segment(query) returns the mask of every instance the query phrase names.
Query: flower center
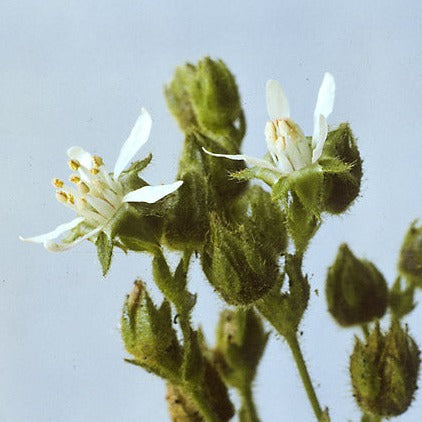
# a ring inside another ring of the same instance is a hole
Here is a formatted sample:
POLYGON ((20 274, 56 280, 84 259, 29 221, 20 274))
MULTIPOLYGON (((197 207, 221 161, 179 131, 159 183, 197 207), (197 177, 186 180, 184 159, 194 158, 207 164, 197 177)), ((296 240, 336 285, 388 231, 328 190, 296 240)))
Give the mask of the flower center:
POLYGON ((74 210, 77 214, 85 219, 85 223, 89 226, 96 227, 100 225, 105 225, 113 216, 122 203, 124 192, 123 188, 120 182, 114 179, 108 172, 101 157, 97 156, 92 156, 92 162, 90 167, 85 166, 75 159, 69 160, 69 168, 75 172, 68 179, 75 186, 68 186, 61 180, 56 178, 52 180, 53 185, 56 189, 56 196, 57 200, 74 210))
POLYGON ((309 142, 306 138, 301 129, 294 121, 288 118, 282 118, 267 122, 265 129, 265 133, 268 149, 276 165, 286 172, 289 173, 304 167, 311 163, 312 152, 312 148, 309 142))

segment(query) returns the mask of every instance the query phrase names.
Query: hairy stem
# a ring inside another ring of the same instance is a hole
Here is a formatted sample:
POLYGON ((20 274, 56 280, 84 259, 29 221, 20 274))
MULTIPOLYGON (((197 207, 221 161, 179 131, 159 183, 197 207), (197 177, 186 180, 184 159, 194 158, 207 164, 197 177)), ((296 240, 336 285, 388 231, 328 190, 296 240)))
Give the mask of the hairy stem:
POLYGON ((297 337, 296 333, 290 335, 286 335, 285 338, 291 350, 303 384, 310 403, 312 407, 318 421, 322 415, 322 410, 311 380, 300 346, 297 337))

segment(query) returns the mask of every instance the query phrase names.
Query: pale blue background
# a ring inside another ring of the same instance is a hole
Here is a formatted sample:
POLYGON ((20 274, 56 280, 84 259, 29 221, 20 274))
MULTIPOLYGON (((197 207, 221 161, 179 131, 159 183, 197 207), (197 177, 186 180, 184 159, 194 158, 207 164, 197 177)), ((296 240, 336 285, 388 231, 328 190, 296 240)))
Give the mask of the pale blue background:
MULTIPOLYGON (((102 154, 111 169, 121 144, 128 133, 142 105, 148 108, 155 119, 151 139, 144 151, 156 153, 149 175, 150 183, 171 182, 174 177, 183 138, 166 109, 162 93, 162 84, 170 79, 175 66, 187 60, 194 61, 207 54, 224 59, 237 76, 249 125, 243 151, 259 156, 265 153, 263 130, 266 119, 264 84, 269 77, 280 79, 290 99, 293 116, 309 134, 316 95, 324 70, 334 73, 338 87, 335 111, 328 121, 334 125, 348 119, 358 139, 365 166, 362 196, 346 216, 329 218, 314 240, 306 260, 313 288, 319 289, 303 322, 303 348, 322 403, 330 406, 333 422, 358 421, 360 414, 352 398, 348 375, 348 358, 356 331, 339 329, 327 314, 323 290, 325 273, 340 243, 347 240, 358 254, 374 261, 392 283, 399 245, 410 220, 422 216, 421 182, 422 86, 422 6, 420 1, 149 1, 56 1, 2 0, 0 7, 1 70, 0 81, 1 196, 0 345, 0 421, 5 422, 168 421, 162 381, 123 362, 125 355, 118 328, 121 305, 135 277, 140 276, 151 282, 149 260, 140 256, 116 254, 109 277, 102 279, 94 248, 87 242, 69 253, 54 255, 35 245, 19 243, 16 236, 42 233, 73 216, 55 201, 51 177, 68 177, 65 149, 75 143, 102 154)), ((314 420, 285 343, 273 336, 260 368, 255 390, 263 422, 314 420)), ((202 321, 208 338, 212 342, 216 312, 223 307, 197 271, 191 278, 191 289, 200 295, 195 317, 202 321)), ((422 398, 418 392, 416 402, 400 421, 422 420, 422 398)), ((411 332, 422 345, 421 307, 409 319, 411 332)))

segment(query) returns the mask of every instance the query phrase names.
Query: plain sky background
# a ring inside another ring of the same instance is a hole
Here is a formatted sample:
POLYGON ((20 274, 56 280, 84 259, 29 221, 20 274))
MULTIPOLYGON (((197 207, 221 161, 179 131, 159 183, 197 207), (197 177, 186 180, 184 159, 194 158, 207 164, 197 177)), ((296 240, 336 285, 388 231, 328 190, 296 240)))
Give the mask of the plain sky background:
MULTIPOLYGON (((151 283, 149 258, 143 256, 116 254, 109 277, 102 279, 95 249, 88 241, 68 253, 53 254, 36 245, 20 243, 17 236, 43 233, 74 216, 54 200, 51 177, 68 177, 65 150, 76 143, 103 156, 110 169, 142 106, 146 107, 155 119, 150 140, 142 154, 152 151, 155 159, 147 173, 151 184, 174 181, 183 137, 167 110, 162 93, 163 84, 171 78, 175 66, 208 55, 224 59, 237 77, 249 125, 243 151, 261 157, 266 151, 263 130, 266 120, 264 86, 268 77, 280 80, 290 100, 293 118, 310 134, 317 91, 327 69, 336 77, 337 93, 335 108, 328 122, 333 125, 349 120, 358 140, 365 167, 361 197, 345 216, 328 218, 309 249, 306 261, 313 289, 319 289, 320 295, 312 294, 310 307, 301 326, 303 349, 322 404, 330 407, 333 422, 358 421, 361 415, 353 400, 348 374, 348 359, 357 329, 341 330, 328 315, 323 291, 326 268, 334 259, 338 245, 346 240, 358 255, 374 261, 392 284, 400 243, 411 220, 422 216, 421 116, 422 82, 422 3, 418 1, 218 1, 2 0, 0 4, 0 121, 2 192, 1 196, 0 353, 0 421, 5 422, 136 422, 168 421, 163 381, 123 362, 125 354, 118 327, 122 303, 137 275, 151 283)), ((314 420, 288 349, 281 339, 272 336, 254 386, 262 421, 308 422, 314 420)), ((190 290, 200 293, 195 317, 204 327, 208 340, 213 343, 215 321, 223 303, 215 296, 196 267, 191 276, 190 290)), ((422 308, 418 308, 408 320, 413 337, 422 345, 422 308)), ((422 398, 419 392, 411 409, 397 421, 421 421, 422 417, 422 398)))

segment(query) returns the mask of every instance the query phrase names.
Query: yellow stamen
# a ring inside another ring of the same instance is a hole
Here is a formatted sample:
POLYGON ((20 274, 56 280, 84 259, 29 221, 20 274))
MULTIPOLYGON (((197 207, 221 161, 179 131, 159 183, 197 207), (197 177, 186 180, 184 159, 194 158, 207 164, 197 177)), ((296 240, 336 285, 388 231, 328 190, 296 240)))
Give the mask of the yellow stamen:
POLYGON ((74 197, 73 195, 69 193, 67 196, 68 202, 73 205, 74 205, 75 202, 74 197))
POLYGON ((57 178, 54 178, 52 181, 53 186, 55 186, 57 188, 62 188, 64 186, 64 182, 61 180, 57 178))
POLYGON ((69 166, 72 169, 70 170, 77 171, 80 167, 80 163, 76 160, 73 159, 68 162, 69 166))
POLYGON ((87 194, 89 191, 90 190, 87 184, 83 182, 79 182, 77 186, 78 186, 79 191, 83 194, 87 194))
POLYGON ((96 175, 99 173, 99 169, 94 167, 90 169, 91 174, 96 175))
POLYGON ((63 203, 66 203, 68 199, 68 197, 66 193, 62 191, 58 191, 57 193, 56 191, 56 198, 59 202, 63 203))
POLYGON ((69 181, 75 184, 79 183, 81 179, 80 178, 80 177, 76 175, 72 175, 69 177, 69 181))
POLYGON ((95 155, 92 158, 93 163, 94 167, 98 168, 104 164, 102 157, 95 155))

